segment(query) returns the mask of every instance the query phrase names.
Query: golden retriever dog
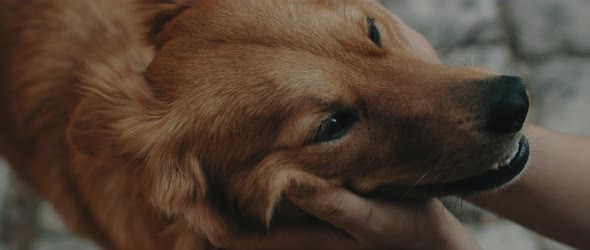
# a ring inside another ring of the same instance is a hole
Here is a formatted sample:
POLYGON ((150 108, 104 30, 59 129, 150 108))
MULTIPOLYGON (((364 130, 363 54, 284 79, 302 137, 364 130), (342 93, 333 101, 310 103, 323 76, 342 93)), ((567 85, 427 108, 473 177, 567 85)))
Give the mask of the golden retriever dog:
POLYGON ((313 187, 343 186, 359 194, 394 199, 403 195, 416 198, 471 193, 498 188, 513 180, 525 169, 529 148, 521 130, 528 111, 528 98, 522 79, 476 68, 447 66, 425 59, 434 52, 409 42, 407 34, 414 32, 377 2, 368 0, 255 0, 134 1, 106 0, 1 0, 0 12, 0 150, 19 176, 50 201, 72 230, 93 240, 106 249, 205 249, 211 246, 208 240, 235 232, 262 231, 281 223, 296 223, 303 214, 281 196, 287 186, 304 184, 313 187))

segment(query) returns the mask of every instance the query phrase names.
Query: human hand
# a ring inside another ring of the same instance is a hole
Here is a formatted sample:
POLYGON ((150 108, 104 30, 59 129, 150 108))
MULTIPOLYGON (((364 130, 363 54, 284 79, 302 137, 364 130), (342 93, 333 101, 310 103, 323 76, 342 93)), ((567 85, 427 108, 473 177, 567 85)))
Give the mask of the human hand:
POLYGON ((438 200, 433 200, 420 206, 395 204, 381 201, 366 199, 341 188, 332 189, 313 192, 301 192, 301 190, 290 190, 287 195, 292 202, 307 212, 340 229, 347 234, 331 230, 308 230, 280 229, 263 236, 239 235, 213 242, 218 247, 228 249, 452 249, 456 250, 465 249, 481 249, 461 224, 438 200))

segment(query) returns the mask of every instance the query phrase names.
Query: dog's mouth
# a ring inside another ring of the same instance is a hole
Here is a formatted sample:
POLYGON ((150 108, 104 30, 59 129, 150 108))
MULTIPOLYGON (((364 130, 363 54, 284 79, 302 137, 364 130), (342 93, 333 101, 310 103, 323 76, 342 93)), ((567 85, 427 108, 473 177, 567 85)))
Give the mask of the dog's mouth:
POLYGON ((468 195, 499 188, 507 184, 516 179, 523 172, 527 165, 529 159, 530 151, 528 140, 523 136, 519 142, 518 147, 506 160, 496 163, 488 170, 478 175, 465 178, 445 183, 428 184, 409 187, 383 188, 370 192, 369 196, 388 197, 397 194, 402 190, 403 196, 416 197, 416 198, 423 197, 443 196, 452 195, 468 195))
POLYGON ((527 165, 529 159, 530 151, 528 140, 523 136, 520 141, 517 149, 511 156, 511 157, 501 162, 496 163, 492 168, 479 175, 457 180, 447 183, 424 185, 416 188, 426 191, 428 193, 435 193, 440 192, 449 194, 462 194, 462 195, 480 192, 499 188, 509 183, 514 180, 523 172, 527 165))

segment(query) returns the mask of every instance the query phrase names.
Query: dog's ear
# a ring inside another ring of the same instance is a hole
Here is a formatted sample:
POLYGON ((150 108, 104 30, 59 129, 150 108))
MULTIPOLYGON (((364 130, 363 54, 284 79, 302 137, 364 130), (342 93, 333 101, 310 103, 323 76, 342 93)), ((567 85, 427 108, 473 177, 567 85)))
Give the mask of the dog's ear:
POLYGON ((194 4, 200 0, 143 0, 139 2, 143 20, 144 20, 143 24, 146 28, 145 35, 149 44, 154 44, 158 49, 167 38, 160 36, 166 28, 166 25, 183 12, 194 4))
POLYGON ((137 45, 122 49, 125 58, 108 58, 87 66, 84 74, 77 78, 81 88, 81 100, 70 121, 67 131, 67 139, 71 149, 79 153, 93 156, 106 161, 122 161, 128 163, 130 173, 144 177, 144 182, 130 185, 143 185, 138 189, 145 190, 147 199, 157 208, 171 217, 181 217, 197 230, 207 235, 222 235, 235 230, 230 222, 212 206, 207 197, 208 183, 203 169, 195 154, 191 153, 193 143, 182 132, 181 119, 174 115, 169 106, 157 100, 143 74, 148 65, 153 59, 153 49, 137 45))
POLYGON ((237 212, 242 216, 250 226, 256 225, 269 228, 279 204, 284 197, 284 192, 290 187, 294 185, 300 186, 312 190, 322 190, 338 184, 333 181, 326 180, 302 170, 299 167, 284 163, 286 162, 278 158, 269 158, 260 164, 252 171, 233 180, 229 185, 229 194, 234 196, 229 198, 235 202, 241 210, 237 212), (244 187, 250 187, 245 190, 244 187))
POLYGON ((148 131, 152 132, 163 112, 161 105, 157 102, 151 93, 149 87, 141 73, 152 58, 154 53, 149 50, 130 46, 121 50, 128 50, 119 58, 112 58, 101 60, 88 65, 76 79, 80 88, 81 100, 72 117, 68 130, 68 140, 77 150, 91 155, 117 152, 121 153, 134 152, 138 154, 145 153, 153 143, 146 141, 133 141, 142 138, 147 141, 150 137, 145 135, 148 131))
POLYGON ((283 172, 277 172, 274 178, 272 178, 269 184, 268 196, 266 202, 266 207, 261 207, 263 212, 261 216, 262 221, 268 228, 270 225, 278 205, 284 197, 284 193, 289 189, 295 187, 306 190, 310 192, 319 192, 320 190, 324 190, 330 187, 338 184, 339 183, 334 183, 316 176, 300 170, 291 169, 283 172), (276 190, 271 189, 276 187, 276 190))

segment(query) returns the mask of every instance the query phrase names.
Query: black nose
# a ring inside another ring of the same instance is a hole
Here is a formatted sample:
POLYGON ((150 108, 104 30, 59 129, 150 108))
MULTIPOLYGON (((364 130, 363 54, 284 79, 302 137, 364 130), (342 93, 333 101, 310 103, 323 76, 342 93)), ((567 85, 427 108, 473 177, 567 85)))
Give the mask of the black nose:
POLYGON ((486 125, 486 129, 491 132, 507 134, 508 133, 514 133, 521 130, 527 117, 529 106, 529 101, 525 86, 521 78, 512 76, 500 76, 490 83, 490 88, 488 93, 486 109, 487 114, 486 125))

